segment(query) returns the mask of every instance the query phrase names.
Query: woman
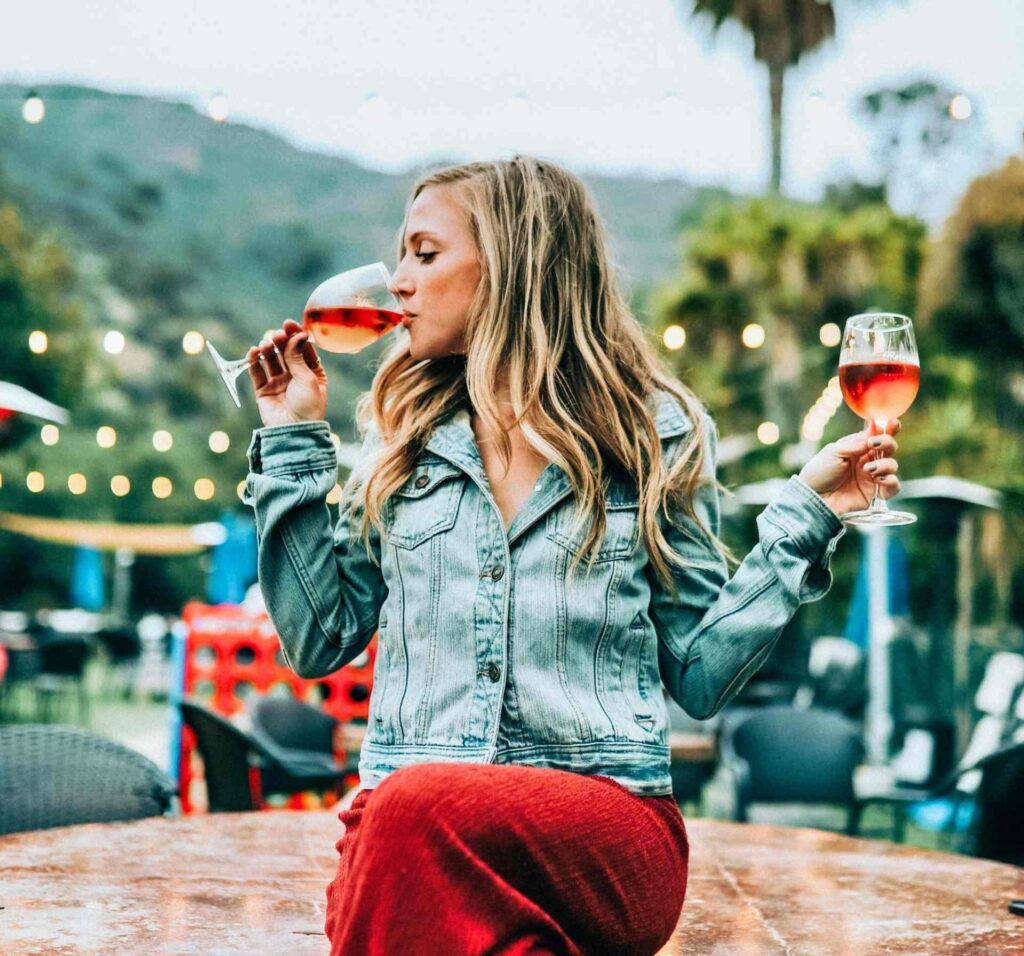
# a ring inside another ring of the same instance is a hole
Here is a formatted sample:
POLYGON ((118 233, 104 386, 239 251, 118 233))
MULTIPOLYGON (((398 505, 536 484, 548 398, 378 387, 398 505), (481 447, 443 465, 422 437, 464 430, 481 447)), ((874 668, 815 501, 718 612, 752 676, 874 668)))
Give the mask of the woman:
POLYGON ((760 542, 740 564, 720 543, 714 426, 696 396, 665 371, 617 287, 600 219, 579 180, 551 163, 521 157, 444 169, 414 186, 392 288, 403 304, 408 338, 396 336, 360 409, 365 454, 346 485, 340 520, 332 533, 325 498, 335 481, 336 461, 326 422, 326 375, 306 334, 291 321, 249 356, 262 422, 251 443, 248 496, 258 519, 260 581, 288 661, 304 677, 324 676, 353 659, 380 633, 368 729, 360 760, 361 790, 345 812, 338 875, 328 890, 327 931, 336 954, 425 954, 654 953, 672 935, 684 900, 688 847, 683 820, 671 796, 666 711, 661 685, 697 719, 714 715, 762 665, 798 605, 822 598, 832 584, 828 560, 845 530, 836 515, 867 505, 873 479, 888 497, 899 491, 892 435, 870 438, 888 457, 869 465, 869 436, 855 433, 824 448, 758 517, 760 542))

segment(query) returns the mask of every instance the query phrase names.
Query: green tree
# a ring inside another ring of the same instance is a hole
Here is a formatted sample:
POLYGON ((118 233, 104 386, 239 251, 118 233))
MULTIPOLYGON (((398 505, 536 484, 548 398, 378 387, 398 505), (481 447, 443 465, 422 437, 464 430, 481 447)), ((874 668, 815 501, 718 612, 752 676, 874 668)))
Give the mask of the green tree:
MULTIPOLYGON (((1012 157, 1002 168, 976 179, 966 191, 929 257, 921 278, 919 322, 923 330, 941 339, 946 348, 948 363, 968 362, 972 367, 976 387, 970 393, 977 413, 1018 434, 1024 431, 1024 160, 1012 157)), ((1024 489, 1019 467, 1016 471, 1018 486, 1024 489)))
POLYGON ((781 192, 782 174, 782 133, 785 72, 805 55, 833 37, 835 32, 835 15, 832 3, 827 0, 687 0, 693 15, 710 17, 715 33, 728 21, 736 22, 753 37, 754 45, 754 58, 767 67, 769 82, 771 144, 771 192, 781 192))
MULTIPOLYGON (((20 385, 57 404, 73 405, 80 394, 90 354, 85 334, 86 325, 80 304, 74 300, 75 275, 68 255, 52 235, 31 233, 13 205, 0 205, 0 327, 4 333, 4 347, 0 352, 0 380, 20 385), (29 346, 30 334, 35 331, 46 333, 48 344, 43 354, 33 354, 29 346)), ((23 437, 28 425, 7 419, 4 431, 0 433, 0 447, 10 448, 23 437)))

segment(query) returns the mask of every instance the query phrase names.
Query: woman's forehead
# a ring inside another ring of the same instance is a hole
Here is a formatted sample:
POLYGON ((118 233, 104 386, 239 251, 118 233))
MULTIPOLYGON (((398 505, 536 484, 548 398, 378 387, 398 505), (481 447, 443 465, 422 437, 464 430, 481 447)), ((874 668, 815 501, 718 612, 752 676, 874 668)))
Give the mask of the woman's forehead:
POLYGON ((406 241, 411 242, 418 236, 424 238, 429 234, 438 237, 449 236, 454 233, 468 232, 468 226, 466 213, 450 190, 440 187, 428 187, 418 195, 411 206, 406 226, 406 241))

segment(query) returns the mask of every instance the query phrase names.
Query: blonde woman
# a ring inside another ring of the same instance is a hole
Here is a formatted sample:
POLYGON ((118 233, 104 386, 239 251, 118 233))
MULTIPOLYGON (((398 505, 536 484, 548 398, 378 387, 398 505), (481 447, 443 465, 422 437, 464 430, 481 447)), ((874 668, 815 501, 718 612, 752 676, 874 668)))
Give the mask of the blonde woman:
POLYGON ((845 530, 836 515, 867 505, 874 479, 889 498, 899 490, 892 435, 870 438, 887 453, 869 474, 869 436, 855 433, 822 449, 758 517, 759 544, 739 563, 720 542, 715 427, 696 396, 665 371, 617 286, 600 217, 580 180, 549 162, 521 158, 442 169, 413 187, 392 287, 404 304, 407 337, 396 337, 358 411, 366 441, 333 530, 325 500, 337 474, 325 413, 327 377, 306 334, 290 321, 249 358, 263 427, 253 435, 248 493, 258 524, 260 583, 291 667, 307 678, 328 674, 354 658, 380 633, 368 727, 360 761, 361 790, 345 812, 338 873, 328 890, 327 930, 335 954, 653 954, 668 940, 679 918, 687 880, 688 844, 683 820, 671 794, 663 685, 688 713, 706 719, 726 704, 768 657, 782 629, 802 603, 822 598, 832 584, 828 560, 845 530))

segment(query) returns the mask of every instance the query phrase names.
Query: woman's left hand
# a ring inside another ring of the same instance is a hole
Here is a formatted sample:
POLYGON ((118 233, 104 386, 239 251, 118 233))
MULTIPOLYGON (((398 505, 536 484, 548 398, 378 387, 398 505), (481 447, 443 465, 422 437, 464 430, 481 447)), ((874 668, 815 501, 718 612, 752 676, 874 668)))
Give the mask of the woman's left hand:
POLYGON ((897 419, 888 423, 885 435, 873 422, 869 431, 847 435, 823 447, 801 470, 799 477, 819 495, 839 517, 848 512, 867 509, 874 494, 874 482, 878 482, 881 498, 889 499, 900 491, 900 483, 896 476, 898 464, 893 456, 898 447, 893 435, 900 430, 900 423, 897 419), (876 461, 873 456, 880 448, 881 457, 876 461))

